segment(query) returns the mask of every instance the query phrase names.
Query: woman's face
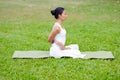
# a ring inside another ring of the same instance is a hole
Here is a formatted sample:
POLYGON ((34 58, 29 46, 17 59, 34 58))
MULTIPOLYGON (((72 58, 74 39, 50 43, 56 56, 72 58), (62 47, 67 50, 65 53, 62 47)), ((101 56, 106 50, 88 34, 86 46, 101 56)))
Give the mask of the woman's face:
POLYGON ((59 17, 63 22, 67 17, 66 10, 65 9, 61 15, 59 15, 59 17))

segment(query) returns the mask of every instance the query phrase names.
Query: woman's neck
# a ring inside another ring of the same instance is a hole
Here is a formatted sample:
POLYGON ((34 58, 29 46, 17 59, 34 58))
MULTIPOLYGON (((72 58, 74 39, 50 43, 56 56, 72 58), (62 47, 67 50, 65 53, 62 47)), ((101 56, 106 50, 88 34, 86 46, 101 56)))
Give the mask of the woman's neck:
POLYGON ((62 20, 61 19, 57 19, 57 21, 61 26, 62 24, 62 20))

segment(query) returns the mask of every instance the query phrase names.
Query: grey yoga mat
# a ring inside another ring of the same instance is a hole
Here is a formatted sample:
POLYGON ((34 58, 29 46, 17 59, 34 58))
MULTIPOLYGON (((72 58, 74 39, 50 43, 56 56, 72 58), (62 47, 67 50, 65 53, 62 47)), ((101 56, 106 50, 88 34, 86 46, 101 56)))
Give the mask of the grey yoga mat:
MULTIPOLYGON (((52 57, 49 55, 49 51, 38 51, 32 50, 34 51, 15 51, 12 57, 13 58, 45 58, 52 57)), ((86 55, 83 59, 97 58, 108 59, 114 59, 114 56, 113 56, 111 51, 93 51, 95 52, 91 51, 86 51, 88 52, 81 52, 82 54, 86 54, 86 55)), ((65 57, 64 55, 63 57, 65 57)))

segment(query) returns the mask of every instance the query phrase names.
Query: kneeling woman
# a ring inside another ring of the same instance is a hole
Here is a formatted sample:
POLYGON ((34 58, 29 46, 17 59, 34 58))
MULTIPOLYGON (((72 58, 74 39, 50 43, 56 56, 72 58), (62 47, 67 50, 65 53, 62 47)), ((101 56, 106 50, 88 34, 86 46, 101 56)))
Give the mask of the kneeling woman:
POLYGON ((50 34, 48 38, 48 43, 49 41, 52 45, 50 49, 50 56, 52 56, 56 58, 67 57, 78 58, 82 58, 86 55, 81 54, 81 51, 80 53, 79 48, 77 44, 72 44, 68 46, 65 46, 66 38, 66 31, 64 27, 62 26, 62 22, 66 19, 67 15, 66 14, 66 10, 64 8, 60 7, 56 8, 56 9, 51 11, 51 14, 55 16, 53 17, 55 17, 57 21, 56 21, 50 34))

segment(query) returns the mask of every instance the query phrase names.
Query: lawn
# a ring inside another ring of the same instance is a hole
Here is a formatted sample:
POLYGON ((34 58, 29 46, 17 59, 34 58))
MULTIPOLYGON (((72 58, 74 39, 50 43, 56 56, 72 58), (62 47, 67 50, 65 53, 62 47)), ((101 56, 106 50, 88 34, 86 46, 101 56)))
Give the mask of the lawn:
POLYGON ((0 0, 0 80, 119 80, 120 78, 120 1, 118 0, 0 0), (48 43, 47 40, 49 34, 55 21, 54 17, 49 13, 51 12, 49 11, 59 6, 61 6, 65 8, 67 12, 68 17, 67 19, 63 24, 67 31, 67 40, 66 45, 71 44, 77 43, 79 46, 81 52, 88 51, 101 51, 99 50, 108 51, 112 51, 113 54, 115 58, 114 60, 94 59, 86 59, 88 60, 80 59, 65 58, 59 59, 52 58, 38 59, 12 59, 12 56, 15 50, 49 50, 51 44, 48 43))

